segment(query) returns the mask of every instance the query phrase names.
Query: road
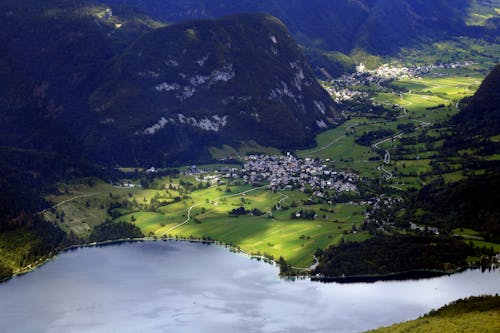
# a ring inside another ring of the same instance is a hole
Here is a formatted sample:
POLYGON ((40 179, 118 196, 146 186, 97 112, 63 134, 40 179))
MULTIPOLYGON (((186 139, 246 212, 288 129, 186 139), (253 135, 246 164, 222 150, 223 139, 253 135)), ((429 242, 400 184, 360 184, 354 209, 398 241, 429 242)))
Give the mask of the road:
POLYGON ((329 148, 336 143, 345 137, 345 135, 341 135, 343 136, 338 137, 332 141, 330 142, 326 145, 320 148, 311 151, 307 154, 310 156, 315 153, 325 150, 329 148))
POLYGON ((279 200, 278 204, 279 203, 280 204, 286 200, 286 198, 287 200, 289 196, 282 193, 283 192, 279 192, 277 193, 283 197, 279 200))
POLYGON ((50 207, 38 212, 34 213, 33 216, 35 216, 43 214, 48 211, 54 208, 56 208, 66 203, 82 198, 94 196, 96 195, 106 193, 104 192, 94 192, 96 193, 91 193, 89 194, 76 196, 65 200, 58 203, 50 207))
MULTIPOLYGON (((166 235, 169 232, 186 224, 190 221, 191 217, 191 213, 192 209, 202 204, 203 203, 198 203, 191 206, 187 209, 187 216, 185 221, 174 226, 163 232, 160 236, 166 235)), ((269 188, 270 186, 271 185, 266 185, 264 186, 258 187, 247 190, 237 193, 220 197, 213 199, 215 200, 219 200, 232 197, 238 196, 252 192, 260 189, 269 188)))
MULTIPOLYGON (((383 144, 383 143, 399 139, 401 139, 403 135, 408 133, 415 132, 419 129, 432 125, 432 123, 422 121, 418 120, 412 120, 412 121, 420 123, 417 127, 416 125, 412 130, 407 130, 399 132, 390 137, 381 140, 372 145, 372 148, 377 151, 383 150, 384 154, 384 164, 389 165, 391 162, 391 156, 389 151, 384 149, 380 149, 379 145, 383 144)), ((393 174, 389 170, 384 169, 383 165, 377 166, 377 170, 382 172, 386 175, 386 179, 390 179, 393 178, 393 174)))
MULTIPOLYGON (((315 153, 325 150, 329 148, 336 143, 342 139, 346 137, 346 135, 342 135, 342 136, 336 138, 332 141, 327 144, 326 145, 316 149, 309 152, 308 153, 307 155, 310 156, 315 153)), ((346 128, 346 131, 348 131, 355 127, 359 125, 359 123, 354 123, 346 128)))

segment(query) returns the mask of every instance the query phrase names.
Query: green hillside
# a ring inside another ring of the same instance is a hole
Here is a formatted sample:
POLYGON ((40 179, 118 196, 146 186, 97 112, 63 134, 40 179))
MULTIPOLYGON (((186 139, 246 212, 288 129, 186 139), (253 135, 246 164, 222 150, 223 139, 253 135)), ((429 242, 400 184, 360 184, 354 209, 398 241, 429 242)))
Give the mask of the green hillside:
POLYGON ((371 333, 400 333, 404 332, 429 333, 458 333, 462 332, 473 333, 492 333, 500 331, 500 321, 497 319, 500 314, 500 296, 482 296, 480 297, 473 297, 463 300, 459 300, 452 303, 430 313, 418 319, 394 325, 387 327, 369 331, 371 333))

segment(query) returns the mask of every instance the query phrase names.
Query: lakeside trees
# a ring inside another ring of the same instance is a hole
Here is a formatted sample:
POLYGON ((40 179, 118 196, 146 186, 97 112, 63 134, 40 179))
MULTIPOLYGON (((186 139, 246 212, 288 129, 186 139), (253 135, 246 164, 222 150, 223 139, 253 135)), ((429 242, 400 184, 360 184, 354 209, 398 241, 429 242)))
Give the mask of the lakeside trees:
POLYGON ((99 225, 94 228, 89 236, 89 242, 100 242, 110 240, 122 239, 135 238, 140 238, 144 236, 140 229, 136 226, 132 224, 124 222, 113 222, 110 220, 106 220, 103 224, 99 225))
POLYGON ((391 274, 391 273, 425 269, 447 271, 453 270, 466 265, 466 257, 476 255, 475 248, 459 240, 451 238, 441 238, 425 235, 395 235, 389 236, 385 235, 373 238, 360 243, 346 242, 328 248, 319 257, 319 264, 315 272, 327 276, 335 277, 340 276, 391 274))

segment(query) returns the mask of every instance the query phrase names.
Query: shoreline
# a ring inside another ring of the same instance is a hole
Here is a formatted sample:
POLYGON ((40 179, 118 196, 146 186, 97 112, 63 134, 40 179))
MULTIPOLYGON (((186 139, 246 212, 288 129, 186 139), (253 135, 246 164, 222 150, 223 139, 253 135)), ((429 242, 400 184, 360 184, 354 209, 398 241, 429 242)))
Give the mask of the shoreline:
MULTIPOLYGON (((219 245, 228 248, 230 252, 241 253, 247 256, 251 260, 255 259, 270 264, 279 268, 279 264, 273 259, 260 255, 249 253, 237 247, 216 240, 208 239, 172 237, 161 238, 155 237, 144 237, 140 238, 128 238, 72 245, 64 248, 54 253, 31 264, 27 267, 17 271, 10 277, 0 280, 0 284, 8 281, 15 277, 27 274, 39 268, 53 260, 59 255, 69 251, 86 248, 97 247, 101 247, 126 243, 130 243, 168 241, 176 241, 219 245)), ((372 283, 382 281, 401 281, 425 279, 460 273, 470 269, 479 269, 479 266, 466 266, 450 271, 431 270, 427 269, 421 269, 383 274, 364 274, 349 276, 332 277, 324 276, 314 276, 310 274, 311 270, 308 268, 296 270, 297 275, 278 275, 284 279, 305 278, 309 277, 312 282, 349 284, 352 283, 372 283)))
MULTIPOLYGON (((218 245, 228 248, 230 252, 241 253, 247 256, 252 260, 255 259, 264 261, 266 263, 279 267, 278 263, 274 260, 267 257, 246 252, 240 248, 215 240, 208 239, 172 237, 151 237, 134 238, 127 238, 97 242, 78 244, 68 246, 46 256, 17 271, 14 272, 12 276, 0 280, 0 284, 6 282, 15 277, 27 274, 34 271, 53 260, 59 255, 69 251, 85 248, 97 247, 127 243, 151 242, 168 241, 176 241, 211 244, 218 245)), ((305 277, 310 275, 301 275, 305 277)))
POLYGON ((478 269, 480 267, 470 266, 468 267, 461 267, 450 271, 446 271, 427 269, 419 269, 383 274, 365 274, 346 276, 329 277, 327 276, 311 276, 311 280, 313 281, 325 283, 338 283, 342 284, 357 283, 373 283, 383 281, 402 281, 417 280, 451 275, 463 272, 472 269, 478 269))

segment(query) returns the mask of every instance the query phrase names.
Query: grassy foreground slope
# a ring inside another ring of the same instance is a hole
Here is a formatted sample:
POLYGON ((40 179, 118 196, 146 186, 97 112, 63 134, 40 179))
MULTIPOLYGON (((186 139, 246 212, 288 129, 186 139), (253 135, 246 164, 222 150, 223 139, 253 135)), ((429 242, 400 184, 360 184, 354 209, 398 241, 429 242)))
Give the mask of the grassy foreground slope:
POLYGON ((456 333, 461 332, 474 333, 474 332, 489 333, 500 332, 500 296, 483 296, 481 297, 473 297, 463 300, 459 300, 443 307, 436 311, 432 311, 428 314, 418 319, 370 331, 372 333, 390 333, 411 332, 418 333, 422 332, 456 333))

